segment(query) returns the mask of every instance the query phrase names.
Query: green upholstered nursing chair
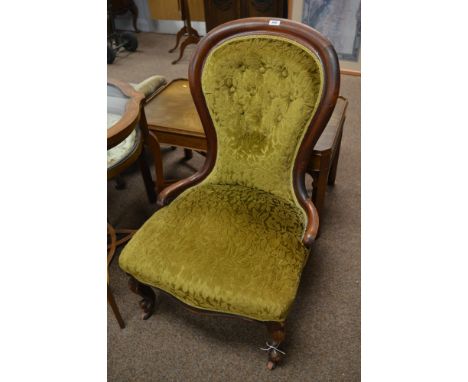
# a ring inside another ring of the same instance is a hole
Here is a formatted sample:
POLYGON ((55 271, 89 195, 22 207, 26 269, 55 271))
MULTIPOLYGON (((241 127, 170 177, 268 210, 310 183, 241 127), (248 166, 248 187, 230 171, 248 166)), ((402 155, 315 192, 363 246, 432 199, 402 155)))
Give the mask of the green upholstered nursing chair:
POLYGON ((318 229, 318 214, 305 189, 305 174, 311 151, 332 113, 339 92, 339 63, 331 43, 315 30, 302 24, 283 19, 249 18, 229 22, 214 29, 200 41, 190 63, 189 72, 190 89, 206 133, 208 145, 206 161, 197 173, 166 188, 158 196, 159 209, 141 228, 122 251, 119 262, 121 267, 130 277, 129 283, 131 290, 144 298, 140 303, 145 320, 152 314, 155 303, 153 287, 197 310, 237 316, 265 323, 271 336, 266 349, 269 357, 268 368, 274 368, 284 352, 278 348, 285 337, 285 322, 298 290, 301 274, 318 229))

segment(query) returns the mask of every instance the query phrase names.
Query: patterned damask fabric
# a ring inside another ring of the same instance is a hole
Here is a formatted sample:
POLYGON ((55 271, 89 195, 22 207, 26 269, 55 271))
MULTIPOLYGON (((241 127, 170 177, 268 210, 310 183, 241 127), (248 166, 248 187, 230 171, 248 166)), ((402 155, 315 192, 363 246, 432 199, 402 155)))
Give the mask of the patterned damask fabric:
POLYGON ((267 192, 241 186, 207 184, 188 190, 166 207, 156 212, 135 235, 122 252, 119 262, 122 269, 144 283, 162 289, 189 305, 203 309, 240 315, 263 321, 283 321, 295 297, 302 268, 307 258, 308 252, 303 246, 299 238, 302 231, 302 216, 289 203, 267 192))
POLYGON ((268 36, 233 38, 212 51, 206 61, 202 79, 202 87, 216 130, 218 145, 217 163, 208 180, 213 183, 238 184, 261 189, 281 197, 295 205, 302 210, 296 199, 292 184, 292 170, 299 145, 307 127, 316 110, 322 88, 322 72, 315 56, 301 47, 283 39, 268 36))
POLYGON ((262 321, 284 321, 296 294, 301 274, 308 252, 302 243, 306 217, 294 194, 292 172, 298 149, 306 129, 316 110, 323 86, 323 72, 316 56, 294 42, 270 36, 250 36, 231 39, 214 49, 207 58, 202 78, 202 88, 216 129, 218 150, 215 167, 209 176, 199 185, 184 192, 168 206, 156 212, 135 235, 123 251, 119 261, 122 269, 144 283, 162 289, 184 302, 198 308, 239 315, 262 321))

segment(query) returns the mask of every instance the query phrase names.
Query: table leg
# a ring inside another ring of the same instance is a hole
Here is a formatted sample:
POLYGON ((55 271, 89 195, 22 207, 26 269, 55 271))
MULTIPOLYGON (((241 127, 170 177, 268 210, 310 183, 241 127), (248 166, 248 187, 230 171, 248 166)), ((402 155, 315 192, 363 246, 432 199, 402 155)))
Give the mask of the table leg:
POLYGON ((322 218, 323 209, 328 177, 329 171, 330 162, 331 150, 321 152, 320 159, 319 171, 313 171, 312 175, 313 179, 313 185, 312 200, 319 214, 319 217, 322 218))
POLYGON ((183 26, 178 32, 176 36, 176 43, 175 47, 169 50, 169 54, 170 53, 174 52, 177 48, 179 44, 181 37, 188 33, 187 30, 186 26, 183 26))
POLYGON ((184 149, 184 160, 188 160, 192 159, 193 155, 193 153, 191 149, 184 149))
POLYGON ((175 64, 180 61, 183 56, 185 49, 188 45, 192 44, 196 44, 199 42, 200 38, 197 36, 193 35, 189 35, 182 43, 180 49, 180 53, 178 58, 171 63, 174 64, 175 64))
POLYGON ((145 151, 143 147, 143 149, 139 159, 140 168, 143 179, 150 204, 156 202, 156 195, 153 181, 151 177, 151 173, 147 163, 144 155, 145 151))
POLYGON ((342 136, 342 131, 341 131, 339 136, 336 150, 330 170, 330 172, 328 178, 328 183, 329 185, 333 185, 335 184, 337 169, 340 153, 341 142, 342 136))

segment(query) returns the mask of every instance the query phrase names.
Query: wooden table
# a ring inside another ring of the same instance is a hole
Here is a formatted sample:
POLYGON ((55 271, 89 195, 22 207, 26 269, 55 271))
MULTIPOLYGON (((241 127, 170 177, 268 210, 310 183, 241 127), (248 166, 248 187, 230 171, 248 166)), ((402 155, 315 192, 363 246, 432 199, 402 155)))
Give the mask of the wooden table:
POLYGON ((175 47, 168 51, 170 53, 174 52, 177 48, 182 37, 186 35, 186 39, 181 43, 179 56, 176 60, 172 61, 173 65, 180 61, 183 56, 186 47, 191 44, 197 44, 201 39, 198 33, 191 25, 190 9, 189 7, 188 0, 179 0, 179 5, 181 13, 181 18, 184 23, 184 25, 178 32, 176 36, 176 43, 175 47))
MULTIPOLYGON (((148 135, 148 131, 142 123, 142 108, 144 95, 135 91, 131 85, 117 80, 108 79, 107 84, 107 141, 108 157, 107 178, 111 179, 117 176, 135 162, 139 162, 144 182, 150 201, 156 201, 156 195, 149 167, 144 157, 144 143, 148 135)), ((109 268, 116 252, 117 246, 129 240, 135 231, 127 229, 115 229, 108 221, 107 226, 108 245, 107 266, 109 268), (117 235, 123 235, 123 238, 118 239, 117 235)), ((109 285, 109 276, 108 274, 107 287, 107 298, 120 327, 124 329, 125 325, 109 285)))
MULTIPOLYGON (((148 100, 145 106, 145 113, 149 129, 155 133, 160 143, 200 151, 207 151, 207 143, 202 125, 191 96, 188 81, 184 79, 176 79, 156 93, 152 99, 148 100)), ((313 177, 313 188, 312 199, 319 213, 323 212, 324 201, 327 184, 333 185, 336 177, 342 134, 348 102, 345 98, 340 96, 330 120, 312 152, 308 172, 313 177)))

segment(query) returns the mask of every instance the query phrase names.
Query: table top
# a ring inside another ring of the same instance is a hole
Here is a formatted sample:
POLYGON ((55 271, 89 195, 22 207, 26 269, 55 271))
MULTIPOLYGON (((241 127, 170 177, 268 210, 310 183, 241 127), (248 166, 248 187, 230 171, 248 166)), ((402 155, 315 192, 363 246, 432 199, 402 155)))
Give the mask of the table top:
MULTIPOLYGON (((155 130, 176 135, 185 135, 204 138, 205 136, 202 124, 195 106, 190 92, 188 80, 184 79, 176 79, 170 83, 147 104, 145 106, 145 114, 149 128, 155 130)), ((336 104, 334 111, 328 123, 314 148, 314 151, 323 151, 331 149, 336 143, 338 139, 339 131, 342 127, 348 103, 346 99, 339 97, 336 104)))
POLYGON ((149 128, 163 131, 195 136, 204 138, 205 136, 202 124, 195 106, 190 92, 188 80, 184 79, 176 79, 170 83, 145 106, 145 112, 146 118, 149 128))

